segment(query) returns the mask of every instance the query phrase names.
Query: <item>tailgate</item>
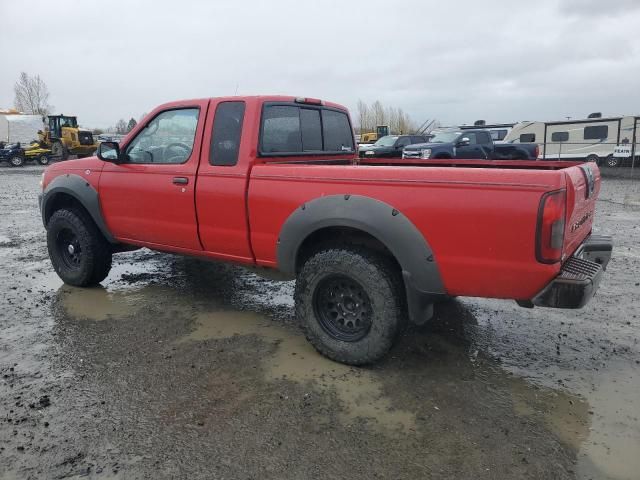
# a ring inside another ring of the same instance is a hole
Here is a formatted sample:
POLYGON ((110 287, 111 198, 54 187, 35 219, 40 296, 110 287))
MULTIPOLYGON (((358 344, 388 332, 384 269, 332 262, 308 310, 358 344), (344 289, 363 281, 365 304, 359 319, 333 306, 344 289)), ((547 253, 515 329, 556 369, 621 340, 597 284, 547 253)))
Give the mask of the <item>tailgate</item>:
POLYGON ((601 177, 599 169, 595 163, 590 162, 564 169, 567 192, 566 200, 567 212, 564 236, 563 251, 563 258, 565 259, 572 255, 578 247, 591 232, 595 210, 595 203, 600 191, 601 177))

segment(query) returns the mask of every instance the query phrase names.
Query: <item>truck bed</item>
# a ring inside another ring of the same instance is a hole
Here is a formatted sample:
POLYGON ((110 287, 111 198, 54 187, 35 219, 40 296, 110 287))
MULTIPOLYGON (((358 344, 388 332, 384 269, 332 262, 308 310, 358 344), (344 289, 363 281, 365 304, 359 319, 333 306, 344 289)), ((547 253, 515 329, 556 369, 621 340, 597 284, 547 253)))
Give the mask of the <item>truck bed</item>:
POLYGON ((372 159, 356 164, 322 164, 322 159, 310 159, 306 162, 267 162, 253 167, 249 184, 249 209, 252 243, 257 262, 265 266, 276 266, 276 248, 280 227, 292 212, 314 198, 336 194, 370 196, 391 205, 407 217, 420 231, 436 253, 436 260, 448 293, 458 295, 504 298, 531 298, 561 269, 561 263, 545 264, 537 261, 535 243, 539 206, 544 193, 565 189, 567 193, 567 211, 564 244, 565 256, 570 256, 591 231, 591 219, 587 212, 593 212, 597 192, 588 199, 584 198, 587 185, 578 162, 555 161, 433 160, 372 159), (572 230, 569 226, 581 220, 588 217, 578 229, 572 230))

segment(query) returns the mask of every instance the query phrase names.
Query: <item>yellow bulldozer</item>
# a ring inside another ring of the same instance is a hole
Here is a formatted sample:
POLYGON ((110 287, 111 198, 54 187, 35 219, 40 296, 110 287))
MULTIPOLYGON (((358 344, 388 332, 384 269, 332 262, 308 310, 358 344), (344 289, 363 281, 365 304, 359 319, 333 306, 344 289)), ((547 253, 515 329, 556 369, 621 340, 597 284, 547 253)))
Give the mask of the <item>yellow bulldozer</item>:
POLYGON ((91 131, 79 128, 77 122, 77 117, 73 116, 57 115, 48 115, 45 131, 38 131, 40 147, 51 149, 52 157, 64 160, 68 159, 69 155, 75 155, 80 158, 92 155, 96 150, 98 146, 94 139, 91 131))

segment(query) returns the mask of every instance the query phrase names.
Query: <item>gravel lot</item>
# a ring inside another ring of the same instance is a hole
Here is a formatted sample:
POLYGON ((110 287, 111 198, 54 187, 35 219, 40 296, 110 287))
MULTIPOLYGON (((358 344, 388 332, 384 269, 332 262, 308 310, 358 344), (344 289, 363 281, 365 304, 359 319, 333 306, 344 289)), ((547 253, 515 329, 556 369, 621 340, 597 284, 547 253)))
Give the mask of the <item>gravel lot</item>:
POLYGON ((640 324, 638 304, 640 273, 640 186, 623 168, 604 180, 595 229, 615 235, 615 252, 597 297, 581 311, 527 310, 509 302, 463 298, 439 307, 432 323, 408 333, 385 361, 370 368, 351 368, 328 361, 312 351, 296 327, 291 298, 292 282, 278 283, 241 268, 141 250, 116 256, 114 269, 101 288, 79 289, 63 286, 50 266, 36 200, 41 167, 0 168, 0 479, 87 478, 201 478, 252 479, 350 478, 597 479, 637 479, 640 471, 640 324))

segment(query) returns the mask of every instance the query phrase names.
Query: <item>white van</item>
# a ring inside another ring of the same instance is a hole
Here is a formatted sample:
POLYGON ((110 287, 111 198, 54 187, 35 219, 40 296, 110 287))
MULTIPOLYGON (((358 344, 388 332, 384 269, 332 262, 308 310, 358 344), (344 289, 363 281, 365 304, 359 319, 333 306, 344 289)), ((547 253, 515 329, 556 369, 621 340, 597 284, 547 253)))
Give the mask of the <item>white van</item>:
POLYGON ((516 125, 505 138, 505 142, 520 143, 536 143, 540 145, 540 158, 549 160, 572 159, 591 161, 613 167, 619 165, 623 157, 623 150, 629 157, 631 153, 630 146, 634 143, 635 133, 639 124, 640 117, 634 116, 619 117, 591 118, 580 120, 574 120, 547 122, 522 122, 516 125), (625 148, 615 148, 624 146, 625 148))

